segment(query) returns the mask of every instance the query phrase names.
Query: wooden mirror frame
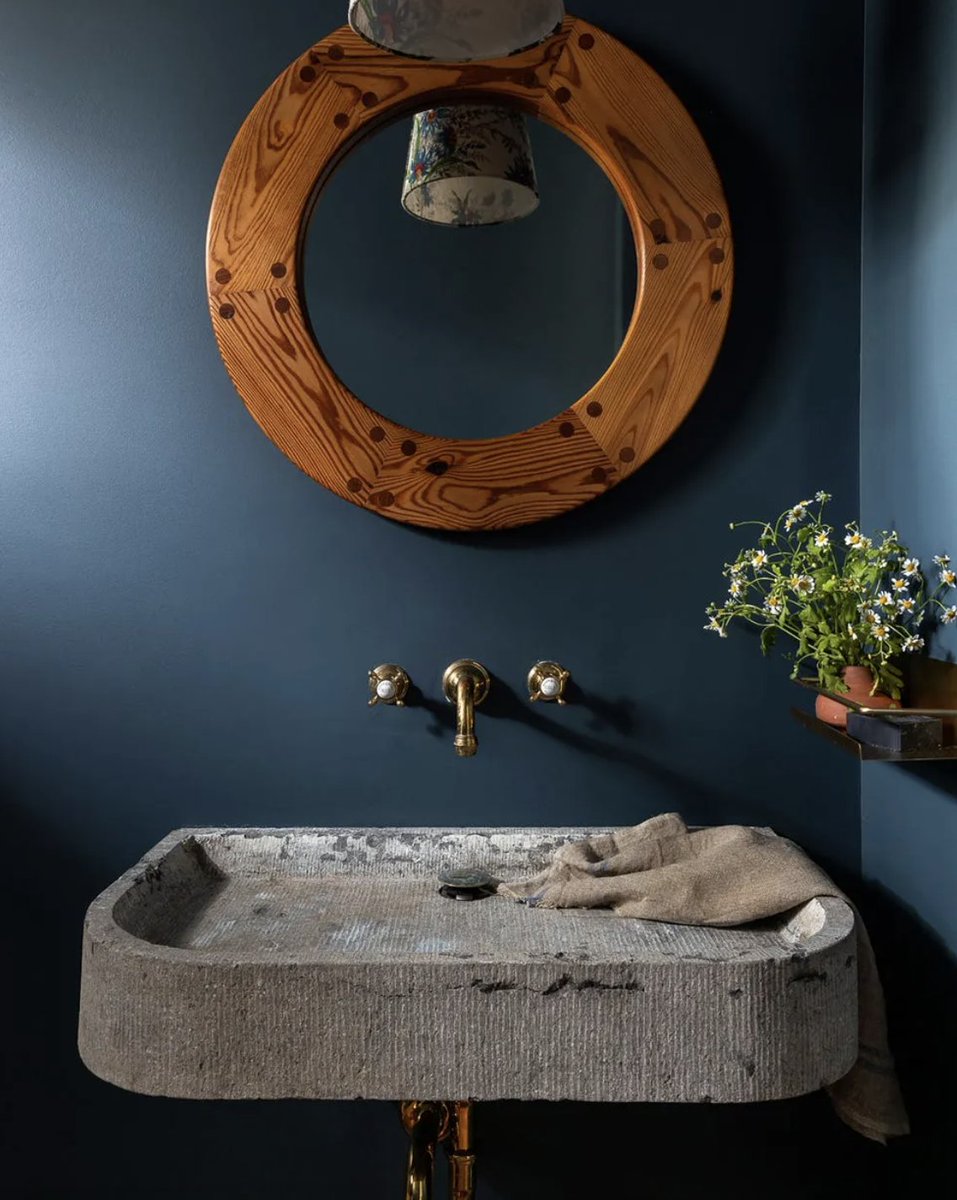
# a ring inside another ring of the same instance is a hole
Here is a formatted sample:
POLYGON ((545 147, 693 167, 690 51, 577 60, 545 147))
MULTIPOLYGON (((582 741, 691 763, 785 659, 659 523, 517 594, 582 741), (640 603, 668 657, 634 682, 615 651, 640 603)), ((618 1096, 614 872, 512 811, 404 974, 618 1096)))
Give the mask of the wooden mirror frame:
POLYGON ((730 223, 719 175, 693 119, 669 88, 641 58, 597 27, 570 16, 552 38, 530 50, 496 61, 448 63, 402 57, 377 49, 344 26, 303 54, 273 84, 246 119, 226 159, 213 200, 207 244, 207 278, 214 329, 227 370, 253 417, 274 443, 308 475, 347 500, 399 521, 446 530, 487 530, 523 525, 563 513, 601 494, 637 469, 670 437, 695 403, 714 365, 728 321, 733 269, 730 223), (302 251, 309 219, 322 186, 349 150, 383 124, 436 103, 504 102, 561 130, 598 161, 618 191, 634 232, 638 263, 637 301, 627 334, 610 368, 580 400, 547 422, 510 436, 480 440, 451 439, 412 431, 371 410, 338 379, 311 330, 302 289, 302 251))

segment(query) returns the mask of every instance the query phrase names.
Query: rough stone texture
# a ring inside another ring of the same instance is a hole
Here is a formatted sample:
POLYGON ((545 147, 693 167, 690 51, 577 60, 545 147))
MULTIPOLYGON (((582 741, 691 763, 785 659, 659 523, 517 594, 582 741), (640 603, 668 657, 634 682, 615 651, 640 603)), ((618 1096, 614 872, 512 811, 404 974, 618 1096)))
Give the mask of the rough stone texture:
POLYGON ((755 1101, 798 1095, 834 1081, 849 1070, 857 1055, 856 953, 852 911, 839 899, 814 900, 789 916, 740 929, 704 929, 628 920, 604 911, 536 911, 497 897, 467 904, 440 897, 435 876, 441 867, 478 865, 501 878, 518 878, 545 865, 558 845, 594 832, 580 829, 474 830, 183 830, 170 835, 91 904, 85 927, 79 1041, 83 1061, 100 1077, 136 1092, 195 1098, 494 1098, 613 1101, 755 1101))

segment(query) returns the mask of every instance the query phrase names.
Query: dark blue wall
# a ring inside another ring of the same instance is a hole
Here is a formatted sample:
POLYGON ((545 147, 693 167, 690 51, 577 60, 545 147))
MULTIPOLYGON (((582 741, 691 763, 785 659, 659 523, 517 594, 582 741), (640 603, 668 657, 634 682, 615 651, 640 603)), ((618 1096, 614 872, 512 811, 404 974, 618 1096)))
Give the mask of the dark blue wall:
MULTIPOLYGON (((325 1195, 340 1187, 355 1197, 394 1195, 402 1138, 389 1105, 192 1105, 127 1096, 86 1075, 73 1049, 81 914, 89 898, 171 828, 191 824, 629 823, 674 808, 696 822, 770 822, 845 878, 859 867, 858 770, 791 724, 786 664, 764 662, 746 634, 722 643, 702 633, 704 605, 720 593, 720 565, 736 548, 727 520, 770 513, 825 486, 837 493, 840 513, 853 516, 857 497, 862 2, 821 0, 675 0, 664 6, 593 0, 577 7, 647 57, 675 87, 700 123, 726 181, 737 240, 738 283, 729 340, 712 381, 687 424, 654 462, 606 498, 548 526, 483 538, 439 537, 400 527, 344 503, 299 474, 257 430, 228 383, 208 324, 202 248, 211 192, 230 139, 253 102, 296 53, 342 21, 346 1, 166 0, 160 5, 32 0, 0 14, 0 422, 0 758, 6 805, 7 921, 18 915, 8 961, 2 1136, 13 1195, 325 1195), (454 759, 446 712, 434 708, 442 667, 462 654, 481 658, 499 678, 479 721, 482 752, 472 763, 454 759), (533 710, 520 698, 527 666, 545 654, 566 662, 582 688, 578 704, 561 712, 533 710), (365 709, 365 670, 382 659, 403 662, 432 704, 402 712, 365 709)), ((788 1163, 778 1196, 830 1196, 808 1144, 833 1147, 860 1179, 873 1150, 837 1127, 820 1097, 759 1109, 488 1108, 483 1198, 578 1195, 601 1157, 603 1194, 630 1191, 639 1161, 643 1193, 765 1195, 771 1170, 788 1163), (663 1154, 692 1140, 697 1153, 663 1154)))
MULTIPOLYGON (((862 513, 868 526, 898 529, 928 566, 934 553, 949 552, 957 561, 957 428, 954 421, 957 371, 954 319, 957 302, 957 102, 957 7, 947 0, 868 0, 861 445, 862 513)), ((910 1092, 917 1135, 901 1153, 910 1164, 909 1183, 936 1181, 949 1166, 957 1115, 953 1081, 957 1066, 957 1042, 953 1018, 957 1008, 957 769, 950 763, 907 767, 865 766, 862 781, 863 868, 886 915, 880 927, 901 1068, 910 1092)), ((952 661, 957 647, 957 626, 936 637, 931 652, 952 661)))
MULTIPOLYGON (((957 246, 957 7, 942 0, 903 5, 884 1, 869 9, 861 446, 862 511, 869 526, 898 528, 932 572, 932 555, 948 551, 957 562, 957 407, 957 345, 954 338, 957 246)), ((957 908, 954 904, 957 851, 957 775, 948 770, 949 788, 909 770, 866 770, 864 778, 865 867, 918 909, 957 956, 957 908)), ((941 631, 931 649, 937 657, 953 657, 957 647, 957 626, 941 631)))

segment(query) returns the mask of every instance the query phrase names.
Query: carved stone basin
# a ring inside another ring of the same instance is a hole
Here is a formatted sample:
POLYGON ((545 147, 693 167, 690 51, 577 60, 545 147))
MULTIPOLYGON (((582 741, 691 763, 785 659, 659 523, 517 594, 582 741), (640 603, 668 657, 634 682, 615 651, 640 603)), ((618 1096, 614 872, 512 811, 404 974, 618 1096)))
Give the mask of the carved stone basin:
POLYGON ((817 899, 785 917, 738 929, 703 929, 623 919, 607 911, 534 910, 497 896, 467 904, 440 896, 436 876, 445 867, 479 866, 501 878, 519 878, 546 865, 558 845, 595 832, 581 829, 488 829, 244 830, 196 829, 174 832, 92 903, 85 926, 79 1041, 83 1061, 100 1077, 133 1091, 189 1098, 564 1099, 599 1101, 758 1101, 809 1092, 846 1074, 858 1054, 854 914, 840 899, 817 899))

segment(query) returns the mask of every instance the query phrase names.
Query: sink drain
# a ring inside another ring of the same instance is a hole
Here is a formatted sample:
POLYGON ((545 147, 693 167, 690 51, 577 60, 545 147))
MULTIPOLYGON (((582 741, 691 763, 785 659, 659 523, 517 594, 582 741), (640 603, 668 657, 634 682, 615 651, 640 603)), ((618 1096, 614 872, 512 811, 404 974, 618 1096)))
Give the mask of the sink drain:
POLYGON ((477 868, 464 868, 439 872, 438 878, 440 885, 439 891, 442 896, 452 900, 471 901, 483 899, 494 894, 496 880, 487 872, 477 868))

